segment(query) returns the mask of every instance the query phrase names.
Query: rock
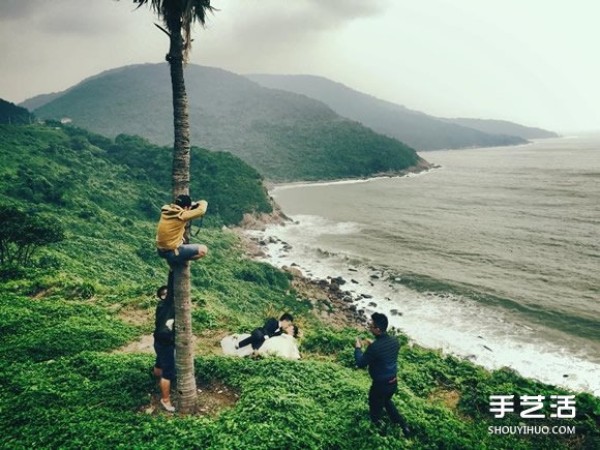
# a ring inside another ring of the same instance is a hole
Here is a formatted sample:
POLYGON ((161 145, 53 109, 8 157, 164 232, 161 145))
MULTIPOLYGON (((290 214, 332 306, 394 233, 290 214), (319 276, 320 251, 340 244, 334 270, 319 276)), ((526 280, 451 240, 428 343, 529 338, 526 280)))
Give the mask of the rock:
POLYGON ((282 266, 282 270, 283 270, 291 274, 295 277, 303 277, 301 270, 296 267, 282 266))
POLYGON ((347 282, 340 276, 333 278, 331 280, 332 283, 335 283, 339 285, 340 286, 345 284, 347 282))

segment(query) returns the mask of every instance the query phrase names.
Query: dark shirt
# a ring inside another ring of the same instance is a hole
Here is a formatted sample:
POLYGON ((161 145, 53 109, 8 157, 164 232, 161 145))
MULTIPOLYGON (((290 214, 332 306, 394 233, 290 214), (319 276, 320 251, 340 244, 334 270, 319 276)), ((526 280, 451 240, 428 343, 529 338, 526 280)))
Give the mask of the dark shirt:
POLYGON ((274 337, 272 336, 277 336, 282 334, 282 330, 279 329, 279 322, 277 319, 273 318, 269 318, 265 323, 262 330, 265 336, 274 337))
POLYGON ((171 319, 174 319, 175 315, 174 310, 174 302, 170 299, 164 299, 166 300, 161 300, 157 306, 156 312, 154 336, 161 344, 172 344, 174 341, 174 323, 171 330, 168 328, 166 322, 171 319))
POLYGON ((375 337, 375 341, 368 346, 364 354, 360 348, 355 348, 355 359, 357 367, 362 368, 369 366, 369 373, 373 381, 388 381, 397 376, 397 361, 400 345, 397 338, 384 333, 384 334, 375 337))

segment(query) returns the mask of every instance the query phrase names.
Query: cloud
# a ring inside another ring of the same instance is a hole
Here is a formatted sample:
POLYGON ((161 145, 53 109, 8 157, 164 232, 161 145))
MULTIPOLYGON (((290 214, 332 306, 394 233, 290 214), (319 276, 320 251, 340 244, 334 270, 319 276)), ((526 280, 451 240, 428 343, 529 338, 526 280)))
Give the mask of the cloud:
POLYGON ((0 5, 0 21, 14 29, 28 29, 39 35, 50 34, 52 37, 70 35, 82 37, 91 36, 116 30, 125 25, 127 12, 133 11, 135 7, 131 0, 96 0, 84 2, 80 0, 1 0, 0 5))
POLYGON ((0 20, 1 22, 24 18, 30 16, 35 10, 43 5, 42 0, 2 0, 0 3, 0 20))
POLYGON ((237 36, 257 42, 267 43, 277 41, 297 41, 303 38, 310 38, 312 34, 336 29, 353 20, 377 15, 383 13, 388 7, 390 0, 297 0, 285 3, 285 7, 281 7, 281 0, 247 0, 237 8, 234 13, 237 17, 233 33, 237 36))

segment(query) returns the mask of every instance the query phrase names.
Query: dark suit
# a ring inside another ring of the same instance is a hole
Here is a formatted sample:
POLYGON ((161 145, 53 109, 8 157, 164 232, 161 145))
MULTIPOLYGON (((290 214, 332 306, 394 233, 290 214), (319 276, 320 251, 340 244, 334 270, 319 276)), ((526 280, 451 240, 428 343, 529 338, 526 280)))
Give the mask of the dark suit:
POLYGON ((405 422, 392 401, 392 397, 397 391, 397 360, 400 346, 397 338, 384 333, 376 337, 374 342, 369 345, 364 353, 361 348, 355 348, 355 359, 357 367, 361 368, 368 367, 370 375, 372 379, 372 384, 369 393, 369 407, 371 420, 375 423, 379 423, 384 407, 390 417, 392 423, 396 423, 404 426, 405 422))
POLYGON ((277 319, 273 318, 269 318, 265 323, 262 328, 257 328, 251 332, 251 336, 239 342, 238 347, 240 348, 245 346, 251 344, 253 349, 256 350, 260 348, 264 342, 267 337, 271 337, 281 335, 282 331, 279 327, 279 323, 277 319))

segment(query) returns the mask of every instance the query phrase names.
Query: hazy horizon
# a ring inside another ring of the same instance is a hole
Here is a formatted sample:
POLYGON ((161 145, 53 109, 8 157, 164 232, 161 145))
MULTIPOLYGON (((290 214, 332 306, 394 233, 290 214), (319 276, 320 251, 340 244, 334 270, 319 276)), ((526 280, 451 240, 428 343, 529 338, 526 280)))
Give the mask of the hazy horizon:
MULTIPOLYGON (((600 5, 590 0, 549 4, 540 0, 521 2, 514 0, 479 2, 475 0, 423 0, 419 2, 340 0, 298 0, 283 7, 274 0, 247 0, 240 2, 212 1, 218 11, 209 17, 206 30, 196 25, 190 63, 221 68, 241 75, 252 73, 319 75, 372 96, 438 117, 459 117, 504 120, 567 134, 600 131, 600 62, 593 57, 600 32, 594 21, 600 14, 600 5)), ((62 91, 89 77, 110 69, 132 64, 164 62, 169 40, 154 24, 159 21, 145 6, 137 10, 131 1, 97 0, 84 7, 74 0, 3 0, 0 4, 0 54, 4 61, 0 98, 17 104, 36 95, 62 91)))

